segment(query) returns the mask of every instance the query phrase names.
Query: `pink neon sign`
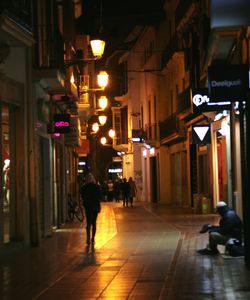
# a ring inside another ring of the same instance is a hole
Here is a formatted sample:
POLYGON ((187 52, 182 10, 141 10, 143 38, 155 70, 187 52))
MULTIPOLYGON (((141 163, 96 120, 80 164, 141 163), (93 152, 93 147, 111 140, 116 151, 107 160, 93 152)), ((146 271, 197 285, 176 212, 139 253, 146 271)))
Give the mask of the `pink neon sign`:
POLYGON ((54 123, 55 127, 69 127, 70 126, 69 122, 63 121, 58 121, 54 123))
POLYGON ((55 114, 54 116, 54 120, 53 124, 54 128, 54 133, 69 133, 70 131, 70 115, 68 114, 55 114))

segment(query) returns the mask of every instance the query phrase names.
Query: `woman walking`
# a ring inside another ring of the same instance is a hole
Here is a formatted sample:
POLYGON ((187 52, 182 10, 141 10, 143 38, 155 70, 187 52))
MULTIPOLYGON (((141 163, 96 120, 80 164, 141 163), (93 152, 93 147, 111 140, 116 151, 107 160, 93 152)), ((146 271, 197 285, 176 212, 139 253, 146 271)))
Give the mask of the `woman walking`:
POLYGON ((83 201, 83 205, 85 209, 86 220, 87 222, 86 231, 87 237, 86 241, 87 245, 90 245, 90 241, 91 242, 93 246, 95 242, 96 226, 96 222, 98 214, 101 210, 101 206, 100 202, 102 197, 100 186, 96 184, 94 176, 90 173, 86 176, 85 180, 85 184, 82 186, 81 191, 81 196, 83 201), (92 228, 92 235, 90 235, 91 231, 92 228))

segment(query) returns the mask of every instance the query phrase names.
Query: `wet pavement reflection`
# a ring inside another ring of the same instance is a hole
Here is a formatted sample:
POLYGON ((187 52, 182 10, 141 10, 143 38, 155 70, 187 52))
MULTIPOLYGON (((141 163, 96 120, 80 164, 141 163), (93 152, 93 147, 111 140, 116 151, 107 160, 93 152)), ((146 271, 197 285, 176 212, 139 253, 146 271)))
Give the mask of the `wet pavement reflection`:
POLYGON ((84 225, 76 222, 67 224, 53 234, 52 238, 45 239, 40 248, 24 249, 10 249, 1 255, 1 286, 0 299, 115 299, 119 300, 126 299, 171 299, 250 299, 250 273, 244 266, 244 258, 227 259, 222 256, 214 257, 208 257, 196 255, 196 249, 203 247, 206 242, 206 236, 197 234, 201 225, 219 219, 214 215, 195 215, 190 212, 175 208, 175 209, 162 205, 136 203, 134 208, 123 208, 120 203, 103 203, 101 213, 98 218, 97 227, 96 243, 92 246, 86 246, 85 242, 86 238, 84 225))

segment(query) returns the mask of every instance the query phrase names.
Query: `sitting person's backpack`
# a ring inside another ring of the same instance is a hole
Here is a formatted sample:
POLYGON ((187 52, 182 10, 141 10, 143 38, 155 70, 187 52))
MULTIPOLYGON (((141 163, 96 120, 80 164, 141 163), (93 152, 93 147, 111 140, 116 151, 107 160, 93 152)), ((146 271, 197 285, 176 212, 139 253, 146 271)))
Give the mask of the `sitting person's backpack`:
POLYGON ((236 257, 240 256, 244 256, 244 248, 241 242, 236 239, 232 239, 234 238, 230 239, 229 239, 225 246, 225 253, 231 256, 236 257))

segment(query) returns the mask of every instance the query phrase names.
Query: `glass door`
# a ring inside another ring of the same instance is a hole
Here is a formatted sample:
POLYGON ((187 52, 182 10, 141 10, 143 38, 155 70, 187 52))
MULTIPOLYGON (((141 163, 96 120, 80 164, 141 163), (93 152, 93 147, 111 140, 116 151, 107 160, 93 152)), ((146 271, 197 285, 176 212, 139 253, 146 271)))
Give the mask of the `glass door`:
POLYGON ((10 190, 10 172, 11 168, 10 149, 10 125, 9 110, 8 106, 4 105, 3 104, 1 112, 1 116, 2 144, 2 175, 3 181, 2 179, 3 202, 3 214, 4 218, 3 222, 4 236, 4 243, 6 243, 10 241, 10 209, 11 205, 10 190))

